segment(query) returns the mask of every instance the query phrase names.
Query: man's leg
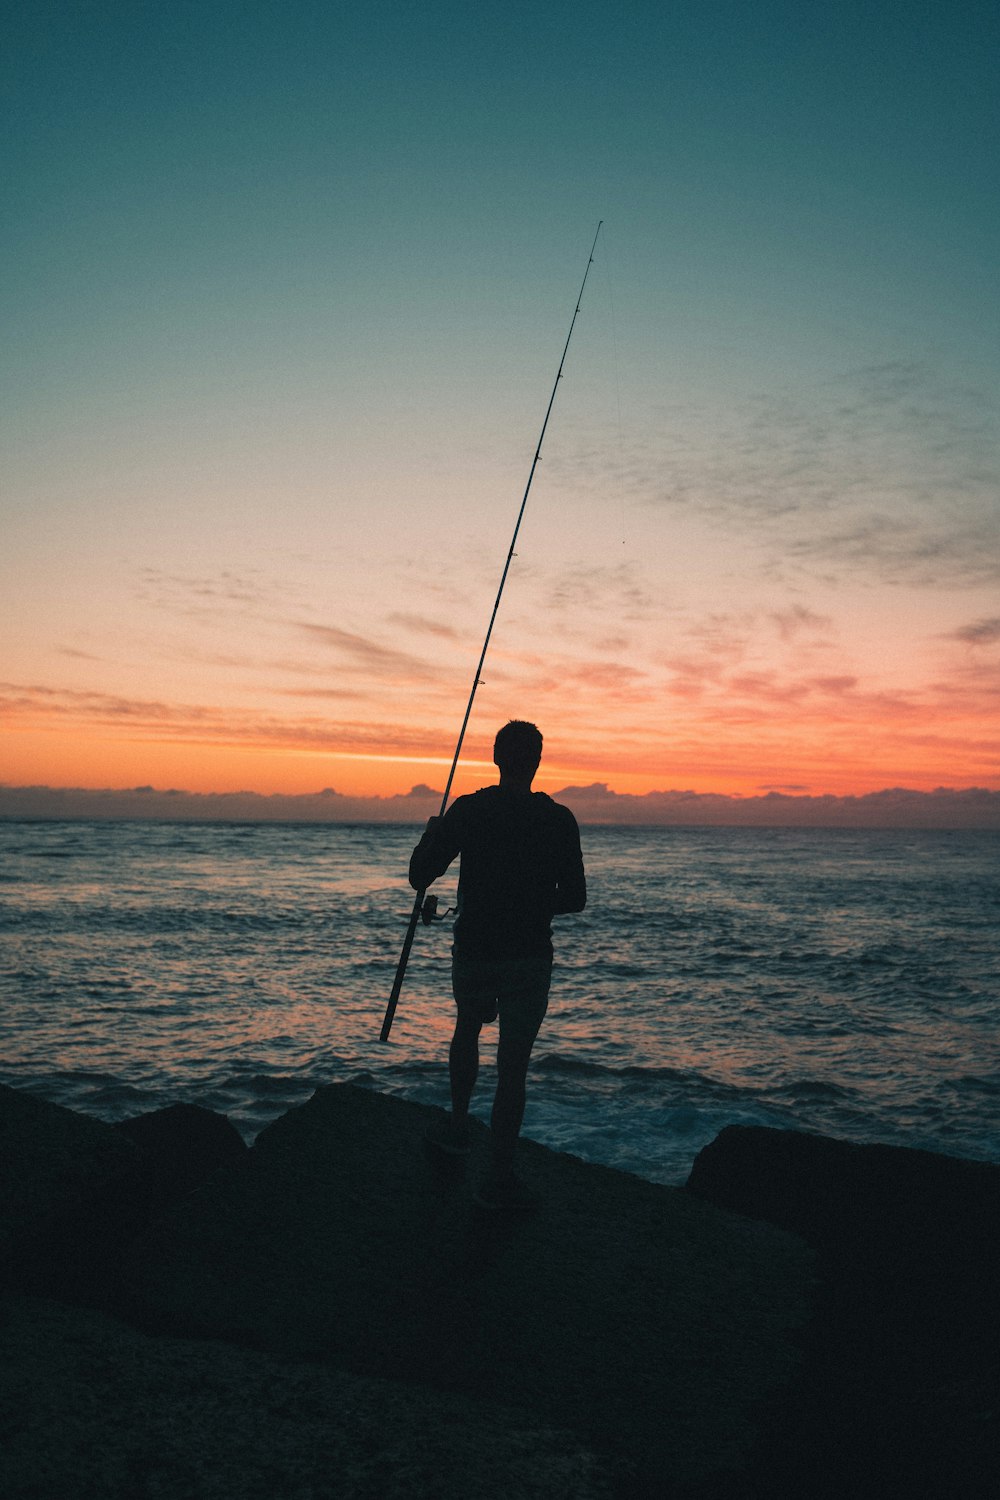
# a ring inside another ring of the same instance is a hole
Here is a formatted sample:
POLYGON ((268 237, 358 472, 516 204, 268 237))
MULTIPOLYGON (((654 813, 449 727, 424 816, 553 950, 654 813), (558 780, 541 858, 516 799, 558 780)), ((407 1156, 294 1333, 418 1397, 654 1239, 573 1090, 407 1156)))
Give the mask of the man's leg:
POLYGON ((500 1036, 497 1055, 498 1080, 491 1118, 492 1155, 491 1176, 495 1183, 507 1182, 512 1178, 515 1153, 525 1109, 527 1072, 534 1043, 547 1009, 551 972, 551 958, 510 962, 500 997, 500 1036))
POLYGON ((449 1051, 449 1067, 453 1126, 458 1132, 467 1129, 469 1105, 478 1074, 479 1062, 479 1036, 483 1022, 469 1013, 460 1009, 449 1051))
POLYGON ((516 1147, 524 1115, 526 1094, 526 1078, 533 1042, 513 1041, 501 1038, 498 1048, 497 1059, 498 1081, 491 1115, 492 1177, 497 1182, 507 1181, 512 1176, 516 1147))

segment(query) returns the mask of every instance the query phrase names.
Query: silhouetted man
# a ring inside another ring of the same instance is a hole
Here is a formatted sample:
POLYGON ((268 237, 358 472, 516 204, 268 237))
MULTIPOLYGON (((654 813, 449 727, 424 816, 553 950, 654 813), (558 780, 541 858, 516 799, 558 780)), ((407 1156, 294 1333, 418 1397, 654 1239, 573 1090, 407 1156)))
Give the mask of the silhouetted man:
POLYGON ((454 930, 452 977, 457 1017, 449 1054, 452 1111, 447 1123, 428 1137, 440 1149, 463 1154, 468 1148, 468 1110, 479 1067, 479 1036, 483 1025, 499 1018, 496 1091, 491 1116, 492 1155, 490 1173, 475 1195, 485 1207, 533 1207, 533 1194, 514 1176, 513 1163, 525 1105, 526 1076, 532 1048, 547 1007, 553 958, 551 922, 554 915, 582 911, 586 903, 586 885, 577 822, 570 810, 530 787, 542 756, 542 736, 534 724, 512 719, 496 736, 493 759, 500 772, 500 783, 457 799, 442 818, 432 818, 411 857, 408 879, 415 890, 423 890, 461 854, 457 917, 454 930))

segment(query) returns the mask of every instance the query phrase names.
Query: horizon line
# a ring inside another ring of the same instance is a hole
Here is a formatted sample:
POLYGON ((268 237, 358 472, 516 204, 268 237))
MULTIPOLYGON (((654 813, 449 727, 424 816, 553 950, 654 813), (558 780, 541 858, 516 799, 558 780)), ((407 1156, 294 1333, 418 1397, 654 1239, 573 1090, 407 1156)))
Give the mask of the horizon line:
MULTIPOLYGON (((552 794, 571 808, 582 825, 618 827, 692 826, 919 828, 1000 830, 1000 791, 980 786, 938 787, 926 791, 902 786, 886 787, 863 793, 814 793, 798 789, 767 788, 751 795, 676 789, 620 794, 601 781, 586 786, 568 785, 552 794)), ((0 821, 76 821, 362 823, 419 824, 438 809, 443 793, 422 783, 394 795, 351 796, 327 787, 315 792, 194 792, 175 788, 157 789, 150 785, 124 788, 53 787, 43 784, 15 786, 0 782, 0 821)))

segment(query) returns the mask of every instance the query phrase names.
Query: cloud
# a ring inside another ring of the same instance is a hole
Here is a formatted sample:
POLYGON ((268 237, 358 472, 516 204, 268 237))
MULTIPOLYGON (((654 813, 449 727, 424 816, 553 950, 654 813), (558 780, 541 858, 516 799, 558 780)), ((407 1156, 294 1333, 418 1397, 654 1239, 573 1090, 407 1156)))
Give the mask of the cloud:
POLYGON ((25 715, 40 714, 46 717, 79 717, 91 722, 114 724, 124 719, 134 719, 159 727, 179 714, 187 724, 203 723, 219 710, 189 706, 180 710, 157 700, 137 700, 94 691, 74 690, 38 685, 0 684, 0 709, 11 715, 25 715))
POLYGON ((957 629, 946 637, 974 646, 986 646, 1000 642, 1000 618, 993 617, 976 621, 957 629))
MULTIPOLYGON (((141 570, 142 598, 155 606, 202 622, 233 620, 242 632, 241 645, 245 639, 244 619, 249 615, 262 625, 287 631, 336 655, 341 672, 363 673, 379 681, 431 681, 441 676, 432 659, 388 646, 374 636, 337 625, 306 620, 286 612, 292 591, 287 585, 254 569, 239 573, 226 570, 210 575, 182 575, 147 567, 141 570)), ((168 655, 221 667, 261 668, 312 675, 327 669, 308 662, 254 658, 244 650, 207 649, 202 645, 170 641, 168 655)), ((458 633, 450 626, 422 615, 401 613, 389 616, 390 623, 444 639, 458 639, 458 633)))
POLYGON ((793 788, 767 790, 763 795, 742 798, 718 794, 702 794, 687 790, 653 791, 641 796, 613 793, 604 782, 586 786, 566 786, 553 796, 570 806, 582 823, 609 825, 876 828, 1000 829, 1000 792, 977 788, 940 788, 930 793, 894 787, 860 796, 801 795, 793 788))
POLYGON ((210 707, 194 704, 171 704, 156 700, 133 699, 90 691, 0 683, 0 710, 9 726, 66 730, 127 726, 132 739, 161 743, 171 741, 206 745, 305 749, 363 755, 370 758, 402 755, 435 758, 441 754, 440 736, 436 731, 387 721, 332 720, 318 716, 287 717, 231 707, 210 707))
POLYGON ((782 640, 787 642, 795 640, 804 634, 809 635, 816 635, 824 633, 832 629, 833 623, 832 617, 819 614, 800 604, 794 604, 783 610, 772 611, 769 617, 776 627, 782 640))
POLYGON ((644 620, 655 614, 662 613, 662 602, 657 600, 643 582, 639 563, 629 561, 616 564, 573 565, 544 576, 528 562, 522 566, 523 576, 538 579, 542 601, 546 608, 564 615, 581 611, 599 612, 604 615, 612 611, 619 620, 644 620))
POLYGON ((295 698, 304 698, 342 702, 350 701, 357 702, 370 701, 375 694, 364 689, 355 687, 342 688, 320 687, 305 687, 303 688, 283 688, 273 689, 279 696, 295 698))
POLYGON ((557 473, 563 485, 607 491, 625 484, 632 502, 684 511, 736 539, 749 537, 769 555, 771 569, 786 570, 790 563, 815 574, 838 577, 846 573, 886 583, 959 586, 1000 582, 1000 413, 988 394, 953 381, 928 363, 901 361, 849 370, 830 380, 759 392, 723 410, 690 401, 653 411, 647 436, 633 436, 623 478, 612 458, 613 443, 579 441, 575 458, 562 460, 557 473))
POLYGON ((388 623, 398 625, 406 629, 452 641, 464 641, 464 636, 451 625, 418 614, 397 612, 388 615, 388 623))
POLYGON ((409 681, 437 678, 440 674, 426 659, 385 646, 371 638, 335 626, 298 622, 293 622, 301 633, 337 654, 344 669, 363 672, 382 678, 404 677, 409 681))
POLYGON ((852 675, 833 675, 815 677, 809 680, 807 686, 825 694, 837 697, 845 696, 854 693, 859 685, 859 679, 852 675))
POLYGON ((112 821, 121 819, 180 822, 364 822, 421 823, 439 810, 442 793, 420 785, 408 793, 385 798, 345 796, 328 787, 311 794, 261 794, 250 791, 218 793, 194 793, 178 789, 158 790, 148 785, 127 789, 52 788, 47 786, 15 787, 0 785, 0 820, 20 818, 81 818, 112 821))
POLYGON ((231 612, 233 605, 245 610, 256 611, 272 603, 281 587, 255 569, 240 573, 226 569, 214 574, 194 575, 171 573, 152 566, 145 566, 139 570, 139 597, 157 607, 185 614, 224 611, 231 612))
MULTIPOLYGON (((594 825, 879 828, 1000 829, 1000 791, 942 788, 926 793, 903 788, 888 789, 858 797, 792 795, 794 788, 767 790, 764 795, 743 798, 681 790, 655 791, 642 796, 615 793, 603 781, 587 786, 568 786, 555 793, 556 799, 571 807, 582 823, 594 825)), ((99 819, 132 818, 174 821, 228 821, 393 822, 419 824, 439 808, 441 793, 423 784, 388 798, 344 796, 329 787, 312 794, 196 793, 145 786, 129 789, 84 789, 0 786, 0 819, 85 817, 99 819)))

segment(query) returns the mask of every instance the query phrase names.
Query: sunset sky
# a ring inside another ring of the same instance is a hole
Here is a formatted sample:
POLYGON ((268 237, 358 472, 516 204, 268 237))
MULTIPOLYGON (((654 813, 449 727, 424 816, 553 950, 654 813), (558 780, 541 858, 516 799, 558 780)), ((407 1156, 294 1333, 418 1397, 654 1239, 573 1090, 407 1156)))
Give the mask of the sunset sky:
POLYGON ((870 4, 520 4, 171 3, 159 6, 37 1, 8 19, 3 71, 8 165, 3 196, 1 783, 390 796, 444 781, 594 231, 605 220, 479 692, 456 790, 489 781, 492 734, 510 716, 535 719, 547 737, 541 788, 604 783, 614 792, 863 794, 885 788, 1000 788, 1000 278, 998 14, 994 3, 870 4))

